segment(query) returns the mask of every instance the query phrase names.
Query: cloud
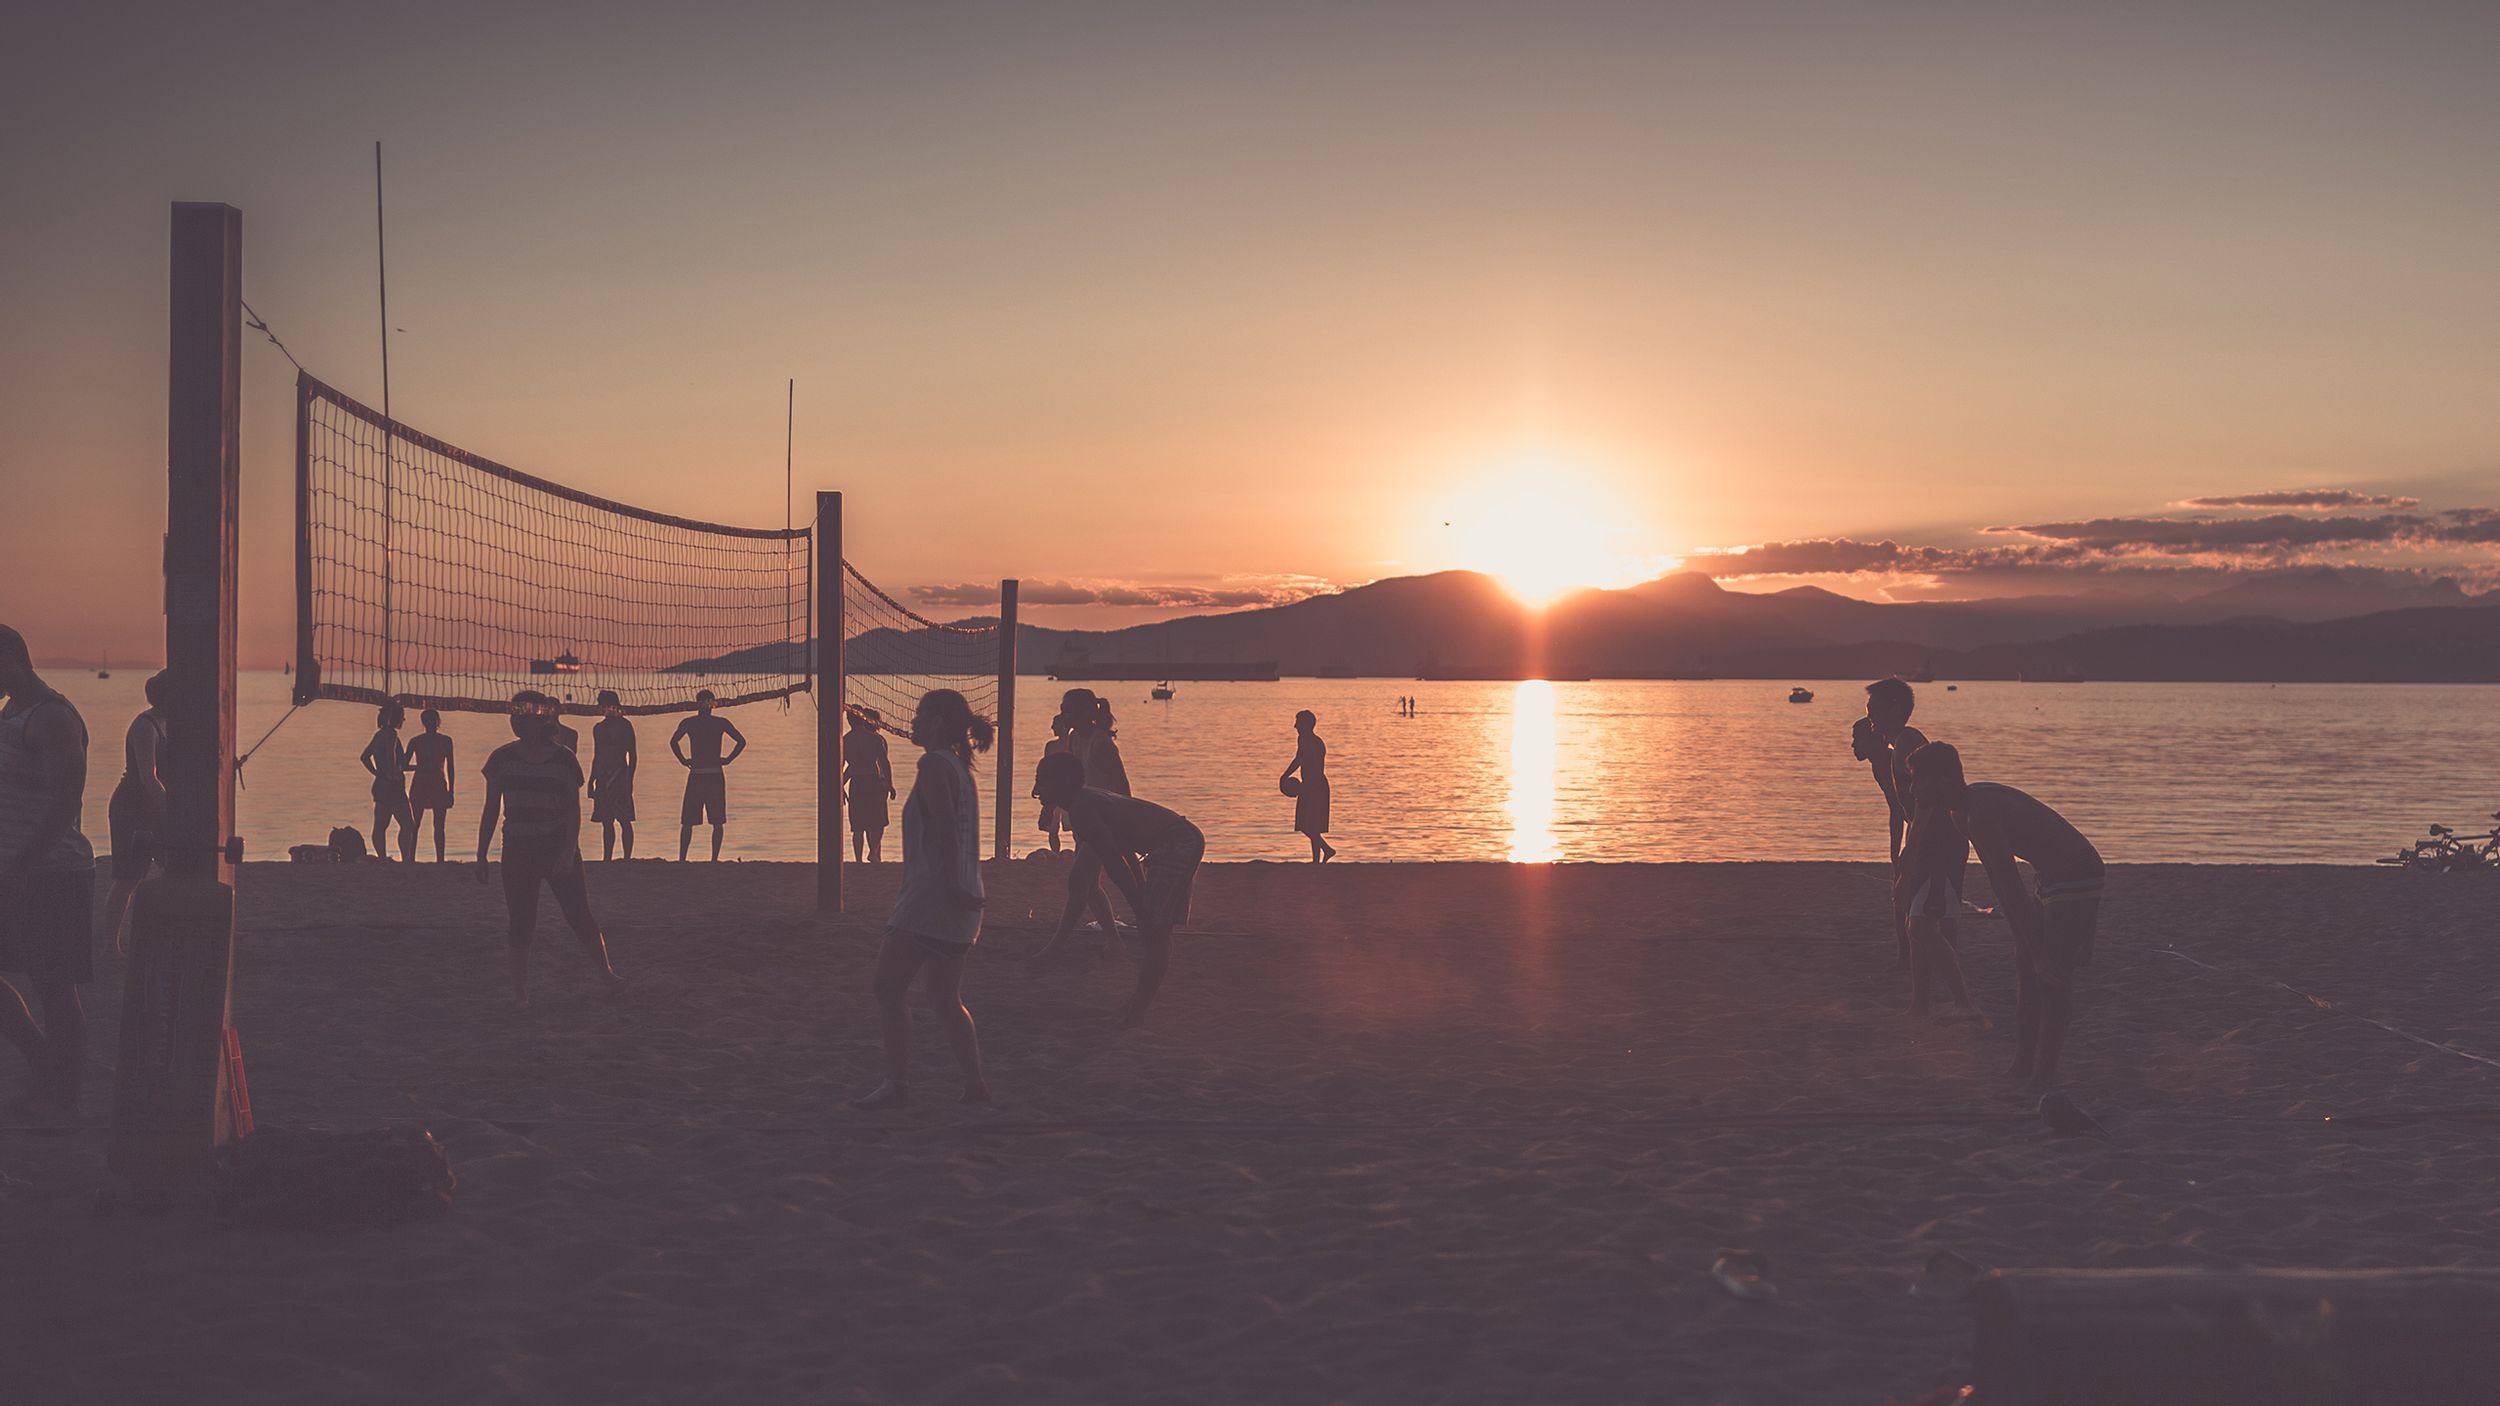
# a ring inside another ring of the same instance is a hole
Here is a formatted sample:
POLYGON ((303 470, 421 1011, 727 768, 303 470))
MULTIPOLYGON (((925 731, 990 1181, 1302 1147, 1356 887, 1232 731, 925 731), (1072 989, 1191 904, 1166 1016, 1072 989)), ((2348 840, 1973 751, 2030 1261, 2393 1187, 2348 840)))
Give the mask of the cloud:
MULTIPOLYGON (((1019 585, 1020 604, 1036 606, 1099 606, 1129 608, 1226 610, 1285 604, 1336 589, 1335 585, 1309 576, 1231 577, 1213 584, 1104 581, 1028 580, 1019 585)), ((962 606, 995 605, 999 597, 995 582, 914 586, 910 592, 918 602, 934 606, 962 606)))
POLYGON ((2412 509, 2420 504, 2414 497, 2359 492, 2341 489, 2305 489, 2191 498, 2172 505, 2179 508, 2210 510, 2243 508, 2250 509, 2266 508, 2323 510, 2373 508, 2388 509, 2412 509))
POLYGON ((2500 542, 2500 509, 2464 508, 2432 514, 2396 513, 2310 517, 2276 514, 2251 518, 2156 518, 2122 517, 1982 529, 1989 533, 2025 536, 2102 552, 2136 551, 2180 555, 2213 553, 2275 559, 2318 548, 2387 547, 2415 548, 2500 542))

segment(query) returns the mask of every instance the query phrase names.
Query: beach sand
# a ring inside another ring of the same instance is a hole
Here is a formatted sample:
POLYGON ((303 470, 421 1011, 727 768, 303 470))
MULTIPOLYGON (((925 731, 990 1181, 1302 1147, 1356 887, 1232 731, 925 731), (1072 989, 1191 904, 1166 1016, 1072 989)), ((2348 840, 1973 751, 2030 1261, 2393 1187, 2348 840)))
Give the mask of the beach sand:
POLYGON ((2011 967, 2002 923, 1965 924, 1965 965, 1996 1032, 1906 1021, 1876 866, 1699 866, 1215 865, 1147 1030, 1111 1028, 1130 970, 1118 955, 1032 962, 1063 888, 1049 862, 1021 861, 994 871, 990 926, 965 975, 998 1105, 962 1108, 944 1043, 922 1015, 914 1108, 875 1115, 842 1107, 879 1074, 867 979, 894 870, 854 871, 849 916, 828 926, 811 912, 812 871, 781 864, 595 866, 591 885, 631 992, 605 1000, 548 905, 530 1011, 507 1005, 499 896, 462 869, 247 867, 233 1003, 263 1124, 431 1127, 461 1174, 455 1212, 413 1227, 343 1236, 222 1231, 200 1216, 95 1218, 120 990, 109 965, 94 988, 90 1127, 60 1135, 0 1126, 0 1401, 61 1402, 1863 1401, 1968 1380, 1969 1313, 1907 1292, 1936 1249, 1992 1266, 2500 1265, 2500 1069, 2421 1040, 2499 1058, 2498 876, 2343 868, 2120 867, 2114 873, 2064 1082, 2113 1140, 2053 1138, 1997 1075, 2010 1057, 2011 967), (1781 1292, 1771 1304, 1730 1299, 1706 1273, 1720 1247, 1761 1251, 1781 1292))

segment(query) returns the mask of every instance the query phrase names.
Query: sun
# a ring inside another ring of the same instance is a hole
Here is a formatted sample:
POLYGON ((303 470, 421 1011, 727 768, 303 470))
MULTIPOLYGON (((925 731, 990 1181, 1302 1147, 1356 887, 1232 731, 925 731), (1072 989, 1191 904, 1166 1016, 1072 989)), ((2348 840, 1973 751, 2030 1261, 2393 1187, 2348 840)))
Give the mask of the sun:
POLYGON ((1451 566, 1491 574, 1526 604, 1541 606, 1578 589, 1630 587, 1657 575, 1669 559, 1633 549, 1641 527, 1626 495, 1608 489, 1596 473, 1543 457, 1505 462, 1469 479, 1449 497, 1440 519, 1438 558, 1451 566))

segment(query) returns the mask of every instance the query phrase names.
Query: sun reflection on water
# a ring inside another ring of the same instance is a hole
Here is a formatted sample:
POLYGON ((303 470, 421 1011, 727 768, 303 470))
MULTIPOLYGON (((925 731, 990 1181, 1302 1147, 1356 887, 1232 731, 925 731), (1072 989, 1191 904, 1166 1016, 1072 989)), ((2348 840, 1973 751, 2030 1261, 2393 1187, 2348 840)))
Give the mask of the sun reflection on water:
POLYGON ((1517 683, 1512 702, 1512 731, 1507 812, 1512 825, 1508 854, 1511 862, 1530 863, 1554 862, 1560 855, 1553 828, 1556 793, 1557 734, 1554 687, 1548 680, 1528 680, 1517 683))

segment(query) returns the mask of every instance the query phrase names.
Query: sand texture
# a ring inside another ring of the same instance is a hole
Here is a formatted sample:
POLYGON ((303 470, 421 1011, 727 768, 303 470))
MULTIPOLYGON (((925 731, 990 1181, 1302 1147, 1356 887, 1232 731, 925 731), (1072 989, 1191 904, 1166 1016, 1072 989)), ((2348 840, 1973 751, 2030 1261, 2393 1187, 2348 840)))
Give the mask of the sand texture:
MULTIPOLYGON (((806 867, 752 864, 595 867, 591 886, 631 991, 605 999, 547 906, 532 1010, 507 1005, 499 894, 462 870, 247 868, 233 1002, 263 1123, 431 1127, 463 1178, 452 1215, 410 1228, 342 1236, 223 1231, 202 1216, 95 1218, 120 989, 109 963, 95 986, 89 1126, 50 1134, 0 1122, 0 1402, 1871 1402, 1968 1380, 1969 1314, 1907 1292, 1934 1250, 1997 1266, 2500 1266, 2500 1066, 2500 993, 2499 877, 2341 868, 2117 868, 2064 1080, 2111 1141, 2051 1137, 2001 1079, 2011 1033, 1906 1021, 1875 866, 1213 866, 1149 1029, 1112 1029, 1131 969, 1118 954, 1031 961, 1062 890, 1056 868, 1026 860, 993 874, 990 929, 966 971, 998 1105, 960 1107, 945 1047, 923 1015, 912 1109, 864 1115, 841 1104, 877 1081, 877 1030, 866 986, 894 870, 854 877, 849 917, 820 924, 806 867), (1781 1292, 1774 1303, 1733 1300, 1706 1273, 1720 1247, 1759 1250, 1781 1292)), ((1963 941, 1975 995, 2009 1027, 2012 977, 2002 924, 1971 923, 1963 941)))

